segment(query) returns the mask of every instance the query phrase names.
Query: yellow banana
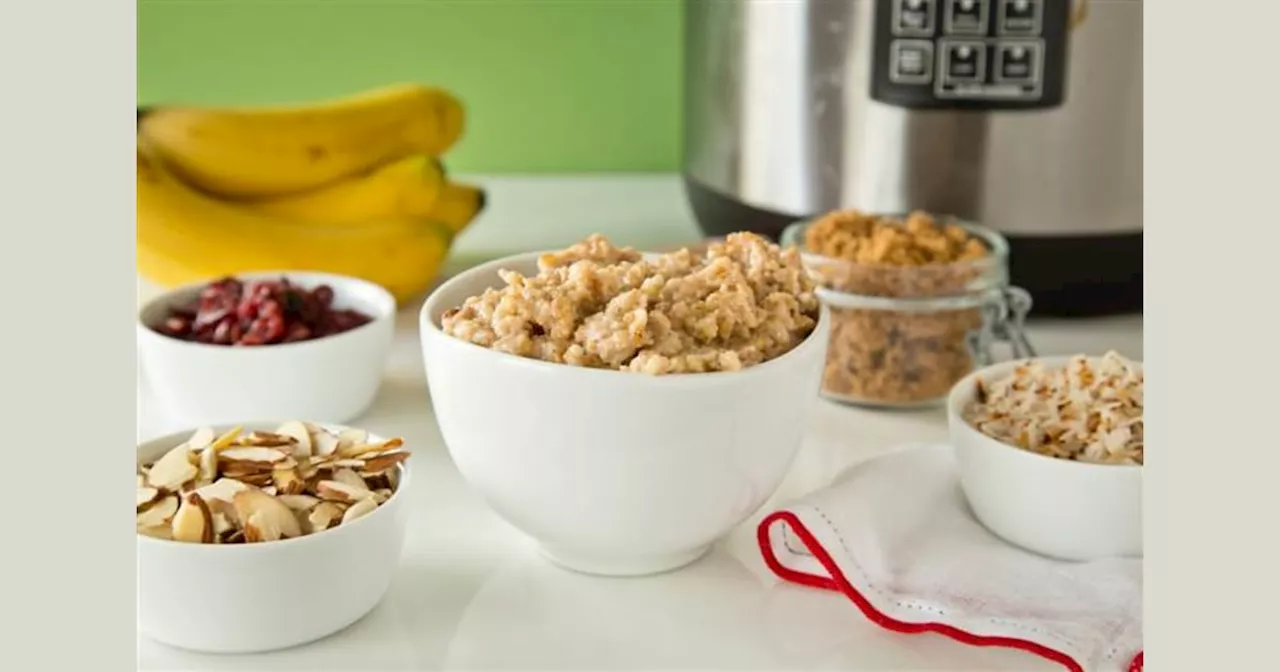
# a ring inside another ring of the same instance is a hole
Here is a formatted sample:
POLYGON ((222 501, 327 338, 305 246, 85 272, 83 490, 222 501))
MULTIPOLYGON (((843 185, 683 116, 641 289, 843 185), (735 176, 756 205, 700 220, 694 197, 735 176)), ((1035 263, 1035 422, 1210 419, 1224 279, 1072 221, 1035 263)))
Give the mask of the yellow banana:
POLYGON ((429 218, 437 204, 445 180, 442 166, 435 158, 424 155, 415 155, 383 166, 370 173, 299 194, 244 202, 246 207, 270 215, 284 218, 328 223, 361 225, 374 220, 403 217, 410 218, 429 218))
POLYGON ((429 218, 445 225, 455 234, 461 231, 475 219, 486 206, 486 192, 478 186, 462 183, 445 181, 429 218))
POLYGON ((461 102, 445 90, 420 85, 403 84, 370 91, 343 99, 298 106, 243 108, 160 107, 139 112, 138 132, 181 179, 212 195, 231 197, 279 196, 315 189, 413 154, 440 155, 457 141, 463 131, 465 114, 461 102))
POLYGON ((448 253, 453 236, 447 226, 434 222, 404 218, 385 219, 362 226, 329 226, 274 217, 231 203, 211 198, 185 184, 140 143, 137 158, 137 268, 143 276, 165 287, 221 276, 258 270, 317 270, 359 277, 385 286, 402 304, 428 290, 448 253))

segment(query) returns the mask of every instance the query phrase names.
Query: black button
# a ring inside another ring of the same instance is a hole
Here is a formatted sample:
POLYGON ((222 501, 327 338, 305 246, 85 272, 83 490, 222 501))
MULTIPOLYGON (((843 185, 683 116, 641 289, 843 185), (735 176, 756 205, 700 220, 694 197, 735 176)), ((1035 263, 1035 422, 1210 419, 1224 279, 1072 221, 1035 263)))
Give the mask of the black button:
POLYGON ((987 31, 987 10, 988 0, 946 0, 946 32, 952 34, 985 35, 987 31))
POLYGON ((933 45, 930 41, 922 40, 895 40, 891 46, 891 64, 890 79, 896 83, 909 84, 928 84, 932 79, 933 53, 933 45))
POLYGON ((1041 0, 1000 0, 1001 4, 998 20, 1001 34, 1038 35, 1041 29, 1041 0))
POLYGON ((947 46, 946 61, 946 75, 948 80, 969 82, 976 81, 982 81, 985 77, 984 65, 985 51, 984 45, 980 43, 960 43, 947 46))
POLYGON ((896 0, 894 15, 894 31, 895 35, 912 36, 932 36, 935 28, 935 4, 937 0, 896 0))
POLYGON ((1003 82, 1026 83, 1034 83, 1039 77, 1040 46, 1036 43, 1029 43, 1002 44, 997 47, 997 78, 1003 82))

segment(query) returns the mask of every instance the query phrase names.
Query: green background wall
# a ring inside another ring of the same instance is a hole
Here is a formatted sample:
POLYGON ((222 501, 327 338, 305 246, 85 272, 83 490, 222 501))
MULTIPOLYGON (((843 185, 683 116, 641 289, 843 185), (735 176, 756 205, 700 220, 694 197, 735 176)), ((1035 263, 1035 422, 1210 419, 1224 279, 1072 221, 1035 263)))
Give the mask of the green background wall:
POLYGON ((470 113, 467 136, 445 159, 452 172, 512 172, 663 171, 678 168, 680 138, 681 0, 138 0, 138 104, 181 102, 204 104, 273 104, 322 99, 399 81, 419 81, 446 87, 461 97, 470 113))

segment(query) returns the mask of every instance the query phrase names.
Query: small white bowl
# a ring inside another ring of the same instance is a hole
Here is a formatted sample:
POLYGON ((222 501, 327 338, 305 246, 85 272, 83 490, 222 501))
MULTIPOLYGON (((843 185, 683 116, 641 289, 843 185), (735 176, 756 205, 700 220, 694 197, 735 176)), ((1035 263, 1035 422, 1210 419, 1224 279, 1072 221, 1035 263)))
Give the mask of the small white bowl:
MULTIPOLYGON (((407 515, 403 500, 411 482, 411 468, 402 463, 397 490, 377 509, 350 523, 312 535, 278 541, 230 545, 184 543, 137 535, 138 575, 138 629, 145 636, 170 646, 206 653, 251 653, 282 649, 315 641, 345 628, 369 613, 387 592, 401 555, 407 515)), ((137 456, 140 464, 157 458, 192 435, 192 429, 139 444, 137 456)), ((280 423, 242 423, 245 430, 273 430, 280 423)), ((344 427, 325 425, 336 432, 344 427)))
POLYGON ((152 328, 165 320, 168 307, 182 305, 196 297, 208 281, 176 288, 148 302, 139 312, 137 328, 141 373, 153 399, 164 407, 170 419, 185 425, 228 424, 244 418, 319 418, 336 422, 348 422, 362 414, 372 403, 378 390, 393 337, 396 307, 394 297, 379 285, 356 278, 322 273, 282 271, 237 274, 235 278, 246 281, 284 278, 307 290, 326 283, 333 289, 336 309, 355 308, 370 316, 373 321, 349 331, 308 341, 257 346, 235 347, 184 341, 164 335, 152 328))
MULTIPOLYGON (((1142 466, 1093 464, 1049 457, 998 441, 978 431, 964 419, 962 412, 975 396, 978 377, 988 382, 1011 374, 1015 368, 1031 359, 999 363, 971 373, 954 386, 948 400, 949 432, 957 459, 961 484, 975 516, 993 533, 1016 546, 1057 559, 1083 561, 1112 557, 1141 557, 1143 553, 1142 516, 1142 466)), ((1071 357, 1046 357, 1036 359, 1048 367, 1066 366, 1071 357)))
POLYGON ((501 259, 469 270, 443 284, 427 300, 420 315, 425 367, 435 414, 445 442, 459 471, 499 516, 538 541, 544 554, 556 563, 581 572, 608 575, 641 575, 671 570, 699 559, 713 542, 757 510, 778 487, 801 444, 809 412, 817 402, 830 320, 824 308, 814 332, 793 350, 776 359, 741 371, 658 376, 578 367, 524 358, 478 346, 443 333, 440 314, 487 288, 501 286, 499 268, 534 273, 538 253, 501 259))

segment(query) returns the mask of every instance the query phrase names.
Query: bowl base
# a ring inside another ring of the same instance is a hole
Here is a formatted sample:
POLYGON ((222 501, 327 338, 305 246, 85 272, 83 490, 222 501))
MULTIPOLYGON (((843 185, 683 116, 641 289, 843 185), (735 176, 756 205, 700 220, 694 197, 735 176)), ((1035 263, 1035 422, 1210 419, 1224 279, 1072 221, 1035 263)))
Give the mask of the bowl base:
POLYGON ((158 632, 139 623, 138 628, 139 634, 166 647, 188 652, 209 655, 222 655, 233 656, 271 653, 310 645, 338 634, 357 624, 371 613, 381 603, 383 595, 379 595, 378 599, 369 607, 360 611, 354 618, 349 618, 285 639, 270 640, 254 639, 236 642, 236 638, 213 641, 187 638, 182 636, 170 638, 166 632, 158 632))
POLYGON ((676 570, 692 564, 707 554, 712 545, 708 544, 688 551, 641 557, 614 557, 580 553, 567 549, 551 546, 539 546, 540 552, 553 563, 571 571, 590 575, 620 577, 652 575, 676 570))

